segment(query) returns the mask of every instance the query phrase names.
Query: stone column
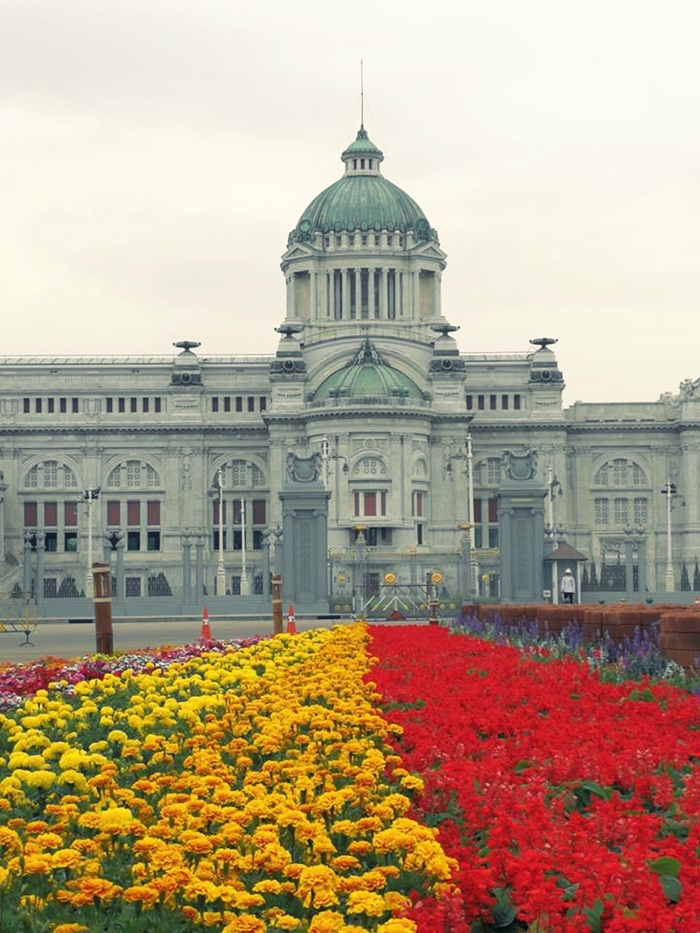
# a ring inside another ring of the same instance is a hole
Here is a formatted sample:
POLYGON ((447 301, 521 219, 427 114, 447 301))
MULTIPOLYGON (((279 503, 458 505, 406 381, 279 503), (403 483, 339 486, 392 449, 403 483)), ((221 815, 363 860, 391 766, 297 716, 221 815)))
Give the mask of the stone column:
POLYGON ((23 595, 26 601, 31 595, 32 579, 32 550, 36 540, 35 533, 26 531, 25 530, 24 536, 23 569, 23 595))
POLYGON ((194 596, 196 602, 202 602, 204 598, 203 579, 203 551, 204 543, 203 538, 200 534, 195 541, 195 591, 194 596))
POLYGON ((387 271, 384 267, 376 270, 379 277, 379 315, 382 320, 386 320, 388 316, 387 287, 388 280, 387 271))
POLYGON ((348 269, 342 269, 342 296, 341 317, 346 320, 350 319, 350 294, 349 271, 348 269))
POLYGON ((5 509, 4 495, 8 487, 8 484, 4 482, 4 476, 1 470, 0 473, 0 564, 5 560, 5 520, 4 507, 5 509))
POLYGON ((355 315, 358 320, 362 317, 362 304, 361 269, 357 268, 353 270, 354 274, 355 290, 355 315))
POLYGON ((115 572, 115 602, 119 602, 123 601, 125 595, 124 590, 124 541, 120 539, 116 544, 115 549, 116 553, 115 572))
POLYGON ((190 603, 192 599, 191 557, 191 540, 189 535, 183 535, 182 541, 183 555, 183 577, 182 598, 184 603, 190 603))
POLYGON ((367 273, 368 303, 368 319, 372 320, 375 316, 375 303, 374 299, 375 295, 374 280, 375 270, 372 268, 368 268, 367 273))
POLYGON ((45 535, 43 531, 38 531, 36 535, 36 567, 35 590, 35 603, 38 611, 43 603, 43 588, 44 566, 45 544, 45 535))

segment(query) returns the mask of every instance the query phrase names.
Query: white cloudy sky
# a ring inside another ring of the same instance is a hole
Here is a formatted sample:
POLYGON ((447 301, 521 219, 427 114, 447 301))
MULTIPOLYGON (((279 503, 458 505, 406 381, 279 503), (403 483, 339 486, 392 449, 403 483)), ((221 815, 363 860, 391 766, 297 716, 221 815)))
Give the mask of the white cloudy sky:
POLYGON ((528 350, 530 337, 558 336, 557 355, 567 383, 565 400, 653 400, 685 378, 700 378, 700 53, 699 0, 311 0, 303 2, 214 0, 0 0, 0 166, 3 188, 0 222, 2 354, 169 354, 176 339, 199 339, 203 353, 273 353, 286 302, 279 262, 289 231, 310 199, 341 175, 340 155, 359 126, 359 60, 364 59, 366 124, 371 139, 385 151, 384 174, 419 201, 449 257, 443 280, 443 307, 464 352, 528 350))

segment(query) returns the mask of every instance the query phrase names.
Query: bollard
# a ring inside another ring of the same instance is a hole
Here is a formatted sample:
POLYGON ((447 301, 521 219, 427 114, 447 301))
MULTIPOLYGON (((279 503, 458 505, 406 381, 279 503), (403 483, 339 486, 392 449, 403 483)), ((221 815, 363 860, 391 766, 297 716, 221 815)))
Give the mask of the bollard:
POLYGON ((279 574, 272 577, 272 603, 273 625, 273 634, 279 634, 283 633, 282 596, 282 578, 279 574))
POLYGON ((429 621, 428 619, 430 625, 438 625, 438 601, 435 599, 431 599, 429 605, 429 621))
POLYGON ((98 654, 112 655, 114 653, 112 619, 110 581, 110 569, 108 564, 94 562, 92 566, 93 578, 93 596, 96 642, 96 650, 98 654))

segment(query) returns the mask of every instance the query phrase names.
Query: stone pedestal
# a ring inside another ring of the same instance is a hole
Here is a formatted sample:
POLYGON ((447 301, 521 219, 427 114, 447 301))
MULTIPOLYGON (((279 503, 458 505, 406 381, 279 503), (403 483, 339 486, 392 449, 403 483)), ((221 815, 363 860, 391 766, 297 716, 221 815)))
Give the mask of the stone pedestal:
POLYGON ((288 484, 280 494, 282 509, 284 549, 282 559, 282 576, 283 598, 285 603, 294 605, 296 613, 328 613, 328 583, 327 576, 328 536, 327 532, 329 492, 318 482, 288 484))
POLYGON ((498 494, 499 552, 502 602, 539 602, 543 600, 544 577, 543 572, 544 548, 544 501, 547 494, 547 488, 531 481, 512 481, 502 484, 498 494))

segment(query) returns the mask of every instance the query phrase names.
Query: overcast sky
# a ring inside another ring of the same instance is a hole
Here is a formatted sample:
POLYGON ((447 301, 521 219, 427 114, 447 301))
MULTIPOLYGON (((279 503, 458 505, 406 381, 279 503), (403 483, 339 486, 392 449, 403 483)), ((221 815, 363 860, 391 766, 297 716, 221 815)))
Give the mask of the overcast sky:
POLYGON ((201 340, 201 353, 266 354, 275 352, 286 299, 279 264, 289 233, 309 201, 341 175, 340 153, 355 137, 360 122, 359 61, 364 60, 365 126, 385 155, 383 174, 419 202, 449 259, 443 278, 443 313, 461 328, 456 336, 462 352, 529 351, 529 338, 551 335, 566 382, 565 402, 651 400, 700 374, 700 2, 696 0, 307 0, 301 3, 261 0, 0 0, 0 165, 3 188, 0 222, 2 354, 170 354, 174 340, 201 340))

